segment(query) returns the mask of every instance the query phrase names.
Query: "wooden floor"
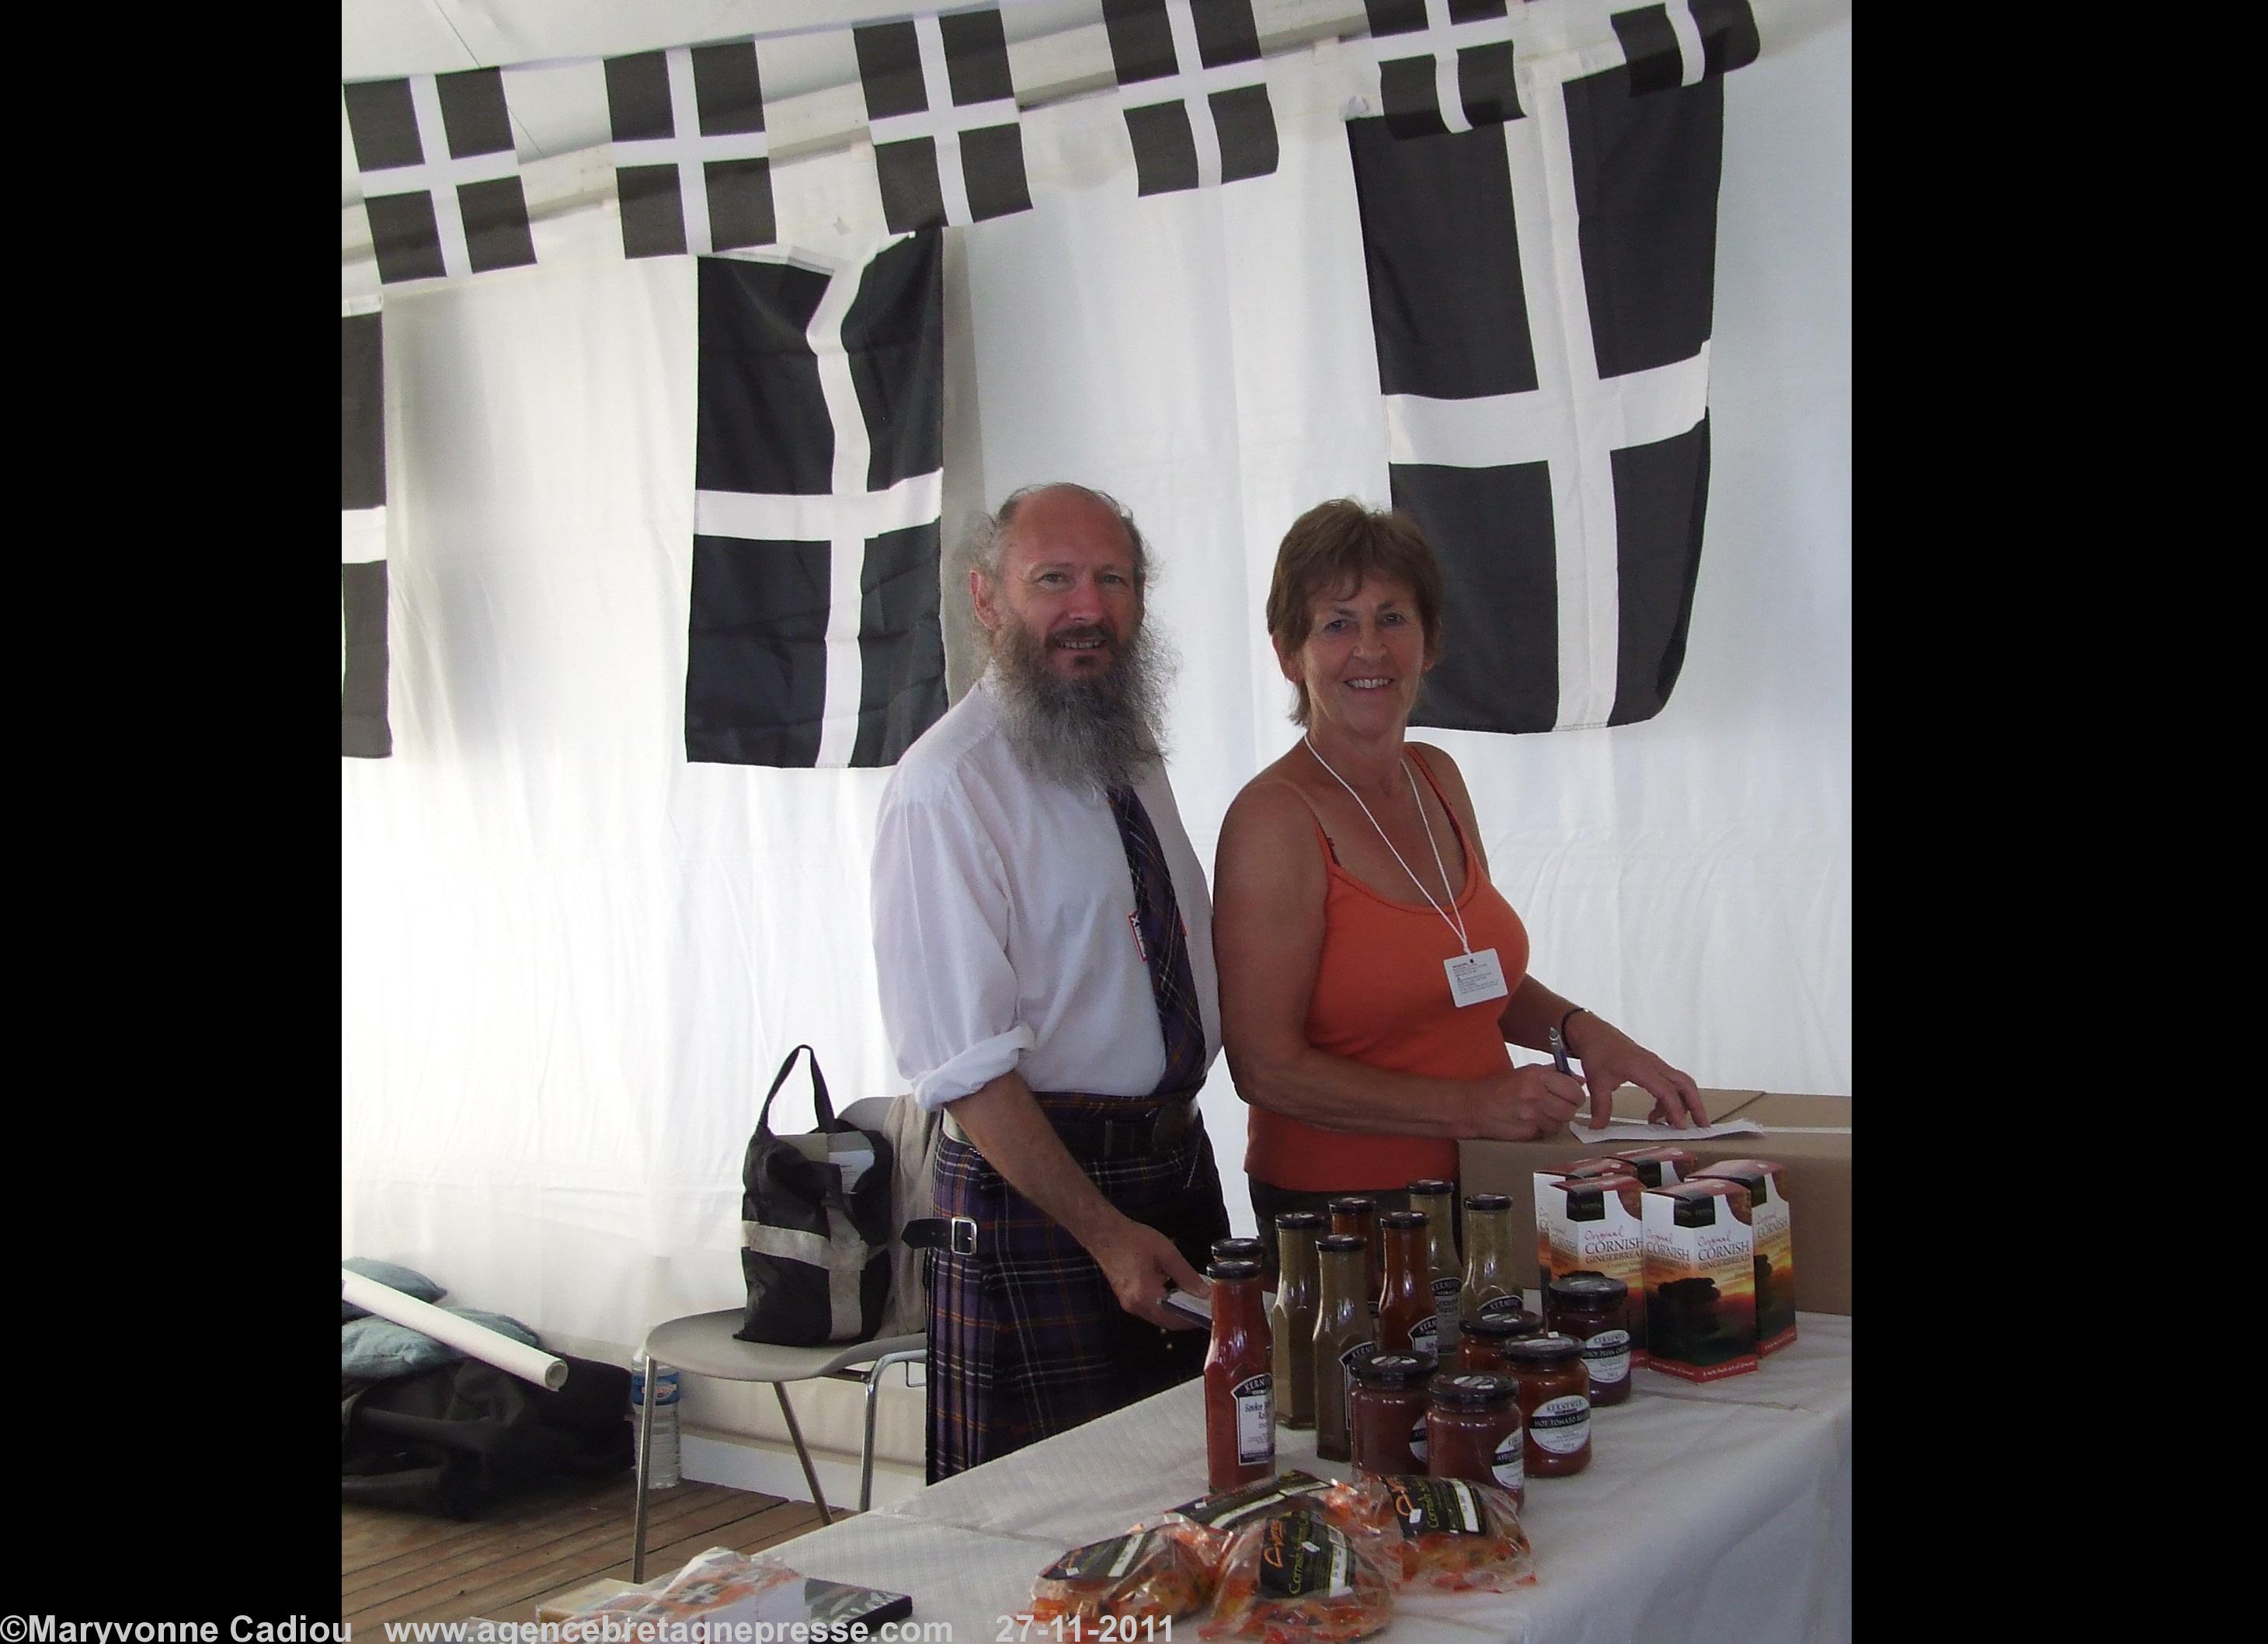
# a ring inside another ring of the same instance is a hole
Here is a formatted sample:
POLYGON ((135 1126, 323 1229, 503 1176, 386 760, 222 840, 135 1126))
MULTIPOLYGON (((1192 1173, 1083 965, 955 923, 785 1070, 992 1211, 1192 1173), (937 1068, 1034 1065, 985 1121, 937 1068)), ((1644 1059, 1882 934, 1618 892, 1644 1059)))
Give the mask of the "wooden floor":
MULTIPOLYGON (((630 1580, 634 1492, 632 1474, 600 1485, 571 1484, 515 1497, 482 1521, 465 1522, 394 1510, 342 1503, 342 1618, 377 1640, 386 1621, 533 1621, 539 1604, 603 1576, 630 1580)), ((708 1547, 721 1546, 751 1553, 821 1527, 817 1509, 810 1503, 691 1482, 650 1493, 645 1578, 672 1573, 708 1547)), ((837 1508, 837 1521, 853 1515, 837 1508)))

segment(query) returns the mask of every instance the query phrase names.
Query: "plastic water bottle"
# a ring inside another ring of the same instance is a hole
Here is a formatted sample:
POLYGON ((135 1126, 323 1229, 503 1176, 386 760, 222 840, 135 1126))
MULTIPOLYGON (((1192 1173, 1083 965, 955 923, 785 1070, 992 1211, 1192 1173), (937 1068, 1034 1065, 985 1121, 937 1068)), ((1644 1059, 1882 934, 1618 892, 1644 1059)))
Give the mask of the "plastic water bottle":
MULTIPOLYGON (((681 1482, 678 1405, 681 1389, 679 1370, 666 1368, 656 1378, 656 1402, 653 1412, 652 1437, 653 1451, 646 1484, 650 1490, 674 1486, 681 1482)), ((637 1356, 632 1366, 631 1409, 634 1430, 644 1443, 643 1412, 648 1367, 643 1355, 637 1356)))

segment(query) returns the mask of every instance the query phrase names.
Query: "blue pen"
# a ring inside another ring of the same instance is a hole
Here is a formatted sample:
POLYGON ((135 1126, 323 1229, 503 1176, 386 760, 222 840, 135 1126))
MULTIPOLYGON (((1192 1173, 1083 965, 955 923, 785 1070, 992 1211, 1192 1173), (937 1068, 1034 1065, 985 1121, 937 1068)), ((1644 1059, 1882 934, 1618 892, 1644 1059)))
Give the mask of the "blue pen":
POLYGON ((1557 1070, 1564 1074, 1572 1075, 1564 1038, 1558 1028, 1555 1026, 1548 1030, 1549 1037, 1548 1041, 1557 1070))

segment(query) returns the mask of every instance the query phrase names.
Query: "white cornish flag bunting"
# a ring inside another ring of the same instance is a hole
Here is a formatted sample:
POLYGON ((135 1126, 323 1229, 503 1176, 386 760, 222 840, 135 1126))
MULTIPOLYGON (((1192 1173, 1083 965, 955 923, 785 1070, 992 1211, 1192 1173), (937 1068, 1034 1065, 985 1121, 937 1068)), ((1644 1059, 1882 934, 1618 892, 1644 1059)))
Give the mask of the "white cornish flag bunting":
POLYGON ((1522 733, 1632 723, 1660 712, 1681 671, 1701 546, 1709 461, 1708 363, 1722 122, 1722 86, 1698 55, 1668 81, 1654 56, 1560 82, 1546 60, 1521 69, 1521 117, 1462 132, 1397 138, 1385 120, 1350 122, 1395 502, 1415 518, 1440 553, 1447 587, 1444 652, 1412 718, 1429 726, 1522 733))
POLYGON ((858 27, 854 39, 887 225, 894 233, 944 224, 962 225, 1031 209, 1020 123, 1001 16, 997 8, 858 27))
POLYGON ((865 262, 821 268, 802 253, 699 260, 696 506, 686 706, 686 748, 689 761, 809 767, 891 765, 947 706, 939 606, 942 432, 942 242, 934 228, 894 241, 865 262))
POLYGON ((710 253, 770 245, 777 236, 761 79, 755 44, 746 41, 672 48, 607 59, 604 67, 624 252, 629 258, 710 253))
POLYGON ((1121 102, 1133 148, 1140 196, 1209 186, 1272 173, 1278 165, 1278 140, 1250 0, 1103 0, 1103 13, 1121 102))
POLYGON ((342 755, 383 758, 392 752, 387 709, 386 481, 383 417, 382 317, 372 299, 356 299, 342 315, 342 755))
POLYGON ((380 281, 385 284, 468 274, 535 262, 532 232, 499 69, 487 69, 345 84, 342 90, 380 281))

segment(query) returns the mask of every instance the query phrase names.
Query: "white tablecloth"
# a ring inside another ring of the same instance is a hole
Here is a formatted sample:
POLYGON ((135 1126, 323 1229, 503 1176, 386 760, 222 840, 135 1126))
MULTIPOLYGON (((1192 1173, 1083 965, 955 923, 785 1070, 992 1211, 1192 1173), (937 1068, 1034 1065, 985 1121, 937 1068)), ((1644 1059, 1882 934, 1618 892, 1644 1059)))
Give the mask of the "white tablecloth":
MULTIPOLYGON (((1524 1644, 1808 1644, 1850 1637, 1851 1320, 1804 1313, 1796 1343, 1750 1374, 1697 1386, 1644 1368, 1627 1403, 1594 1412, 1594 1463, 1575 1478, 1530 1480, 1523 1522, 1535 1550, 1538 1582, 1514 1593, 1454 1595, 1410 1589, 1400 1591, 1388 1644, 1472 1644, 1475 1635, 1524 1644)), ((786 1544, 780 1554, 802 1573, 913 1594, 913 1619, 951 1622, 954 1644, 997 1644, 1005 1618, 1027 1605, 1033 1576, 1065 1549, 1117 1534, 1205 1491, 1202 1384, 1193 1382, 875 1511, 786 1544)), ((1344 1478, 1351 1468, 1315 1459, 1312 1433, 1278 1429, 1278 1465, 1344 1478)), ((1196 1644, 1196 1618, 1176 1625, 1196 1644)))

